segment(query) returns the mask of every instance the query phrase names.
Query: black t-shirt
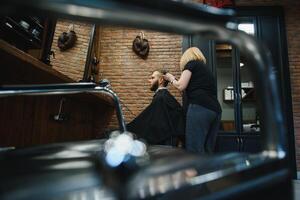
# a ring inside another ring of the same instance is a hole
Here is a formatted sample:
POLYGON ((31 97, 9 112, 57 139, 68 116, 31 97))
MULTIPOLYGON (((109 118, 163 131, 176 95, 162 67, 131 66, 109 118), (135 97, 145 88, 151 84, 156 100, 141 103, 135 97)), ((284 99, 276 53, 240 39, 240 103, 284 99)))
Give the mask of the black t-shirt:
POLYGON ((200 61, 189 61, 185 66, 184 70, 189 70, 192 74, 191 78, 185 91, 186 98, 187 104, 197 104, 219 113, 222 113, 221 108, 219 103, 217 99, 217 90, 216 83, 214 77, 212 73, 204 63, 200 61))

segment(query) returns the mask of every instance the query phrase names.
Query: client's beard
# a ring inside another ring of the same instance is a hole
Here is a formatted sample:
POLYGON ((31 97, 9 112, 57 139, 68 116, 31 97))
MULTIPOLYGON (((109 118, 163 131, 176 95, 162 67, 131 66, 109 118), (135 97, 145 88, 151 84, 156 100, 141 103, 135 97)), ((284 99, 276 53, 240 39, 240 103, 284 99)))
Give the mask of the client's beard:
POLYGON ((159 85, 158 81, 156 81, 150 88, 150 90, 154 92, 158 89, 159 85))

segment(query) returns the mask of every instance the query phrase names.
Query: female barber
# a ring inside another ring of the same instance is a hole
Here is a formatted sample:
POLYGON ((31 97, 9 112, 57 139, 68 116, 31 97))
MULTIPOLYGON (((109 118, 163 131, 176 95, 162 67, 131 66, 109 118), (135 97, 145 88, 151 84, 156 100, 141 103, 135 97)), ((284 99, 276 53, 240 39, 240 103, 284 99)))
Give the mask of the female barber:
POLYGON ((180 69, 182 72, 178 81, 172 74, 168 73, 164 76, 165 79, 172 83, 173 86, 182 92, 184 91, 186 96, 187 111, 186 116, 186 149, 191 152, 200 153, 212 153, 214 150, 216 138, 219 127, 221 116, 221 108, 217 98, 217 92, 216 83, 213 75, 206 65, 206 59, 200 50, 195 47, 191 47, 184 52, 180 61, 180 69))

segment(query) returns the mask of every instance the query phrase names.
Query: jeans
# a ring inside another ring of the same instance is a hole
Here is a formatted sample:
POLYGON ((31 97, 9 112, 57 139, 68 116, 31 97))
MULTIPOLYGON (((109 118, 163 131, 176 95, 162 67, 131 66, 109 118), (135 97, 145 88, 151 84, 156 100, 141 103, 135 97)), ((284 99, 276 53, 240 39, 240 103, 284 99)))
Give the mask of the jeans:
POLYGON ((221 113, 218 113, 199 105, 195 104, 190 104, 188 107, 186 121, 186 147, 187 151, 202 154, 207 153, 211 153, 214 151, 216 139, 219 128, 221 117, 221 113))

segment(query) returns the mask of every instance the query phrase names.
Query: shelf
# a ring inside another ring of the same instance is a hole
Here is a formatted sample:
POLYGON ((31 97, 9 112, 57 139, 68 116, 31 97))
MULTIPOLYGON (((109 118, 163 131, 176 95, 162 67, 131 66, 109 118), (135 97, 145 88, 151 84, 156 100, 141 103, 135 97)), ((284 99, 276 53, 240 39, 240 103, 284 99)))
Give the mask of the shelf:
MULTIPOLYGON (((23 27, 14 19, 10 17, 4 17, 1 24, 3 31, 4 37, 9 38, 8 40, 11 41, 15 42, 20 41, 25 41, 23 42, 24 44, 23 45, 27 46, 28 50, 30 48, 40 49, 38 48, 41 48, 42 40, 31 33, 23 27)), ((43 29, 41 29, 37 31, 39 31, 40 36, 42 36, 43 29)))
POLYGON ((232 56, 232 46, 228 44, 223 44, 223 43, 221 44, 216 44, 216 56, 219 58, 231 58, 232 56))
POLYGON ((41 29, 42 29, 43 31, 44 27, 37 18, 38 17, 29 16, 27 16, 25 17, 36 25, 41 29))
MULTIPOLYGON (((247 94, 241 99, 242 101, 243 102, 254 102, 256 101, 255 94, 255 89, 252 87, 244 87, 240 88, 245 91, 244 92, 247 94)), ((228 103, 233 103, 234 101, 234 95, 233 97, 234 93, 233 91, 234 89, 232 88, 227 88, 223 89, 223 102, 228 103), (226 93, 225 89, 226 91, 227 89, 230 93, 231 94, 226 93), (227 99, 226 97, 225 99, 226 96, 227 94, 227 99), (230 95, 230 98, 228 98, 229 97, 230 95), (231 98, 233 99, 230 99, 231 98)))
MULTIPOLYGON (((42 72, 46 73, 50 76, 56 77, 57 81, 68 82, 74 82, 72 79, 64 75, 57 71, 52 69, 49 65, 47 65, 36 58, 35 58, 23 51, 19 49, 0 39, 0 55, 3 55, 4 60, 6 59, 10 59, 12 63, 13 66, 14 62, 20 62, 24 64, 26 66, 30 66, 30 68, 34 68, 42 72)), ((1 69, 2 68, 6 66, 1 65, 1 69)))
POLYGON ((232 46, 230 44, 226 44, 222 43, 223 44, 216 44, 216 50, 219 51, 223 51, 221 50, 226 51, 231 51, 232 50, 232 46))

